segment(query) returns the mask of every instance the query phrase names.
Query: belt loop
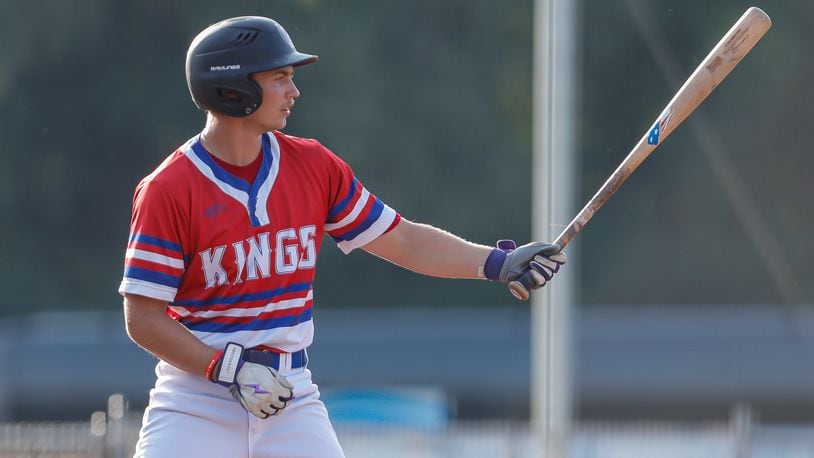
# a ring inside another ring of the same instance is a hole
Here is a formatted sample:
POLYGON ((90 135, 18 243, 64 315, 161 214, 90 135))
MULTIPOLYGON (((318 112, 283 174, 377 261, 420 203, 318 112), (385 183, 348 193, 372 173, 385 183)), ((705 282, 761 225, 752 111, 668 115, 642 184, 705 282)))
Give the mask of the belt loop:
POLYGON ((280 360, 279 367, 279 372, 282 374, 288 374, 291 370, 292 362, 292 358, 290 353, 279 353, 280 360))

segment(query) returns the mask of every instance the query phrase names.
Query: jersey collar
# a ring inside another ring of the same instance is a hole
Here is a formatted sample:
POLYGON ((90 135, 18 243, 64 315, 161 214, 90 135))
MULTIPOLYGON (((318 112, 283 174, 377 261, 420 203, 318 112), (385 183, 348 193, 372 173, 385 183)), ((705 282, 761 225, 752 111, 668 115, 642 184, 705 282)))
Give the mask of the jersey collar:
POLYGON ((270 220, 267 206, 268 200, 279 170, 280 155, 279 144, 272 133, 267 133, 262 136, 262 162, 254 182, 250 184, 228 172, 213 160, 200 141, 200 134, 195 136, 182 146, 181 150, 203 176, 214 184, 223 192, 243 205, 245 209, 253 227, 257 227, 269 224, 270 220))

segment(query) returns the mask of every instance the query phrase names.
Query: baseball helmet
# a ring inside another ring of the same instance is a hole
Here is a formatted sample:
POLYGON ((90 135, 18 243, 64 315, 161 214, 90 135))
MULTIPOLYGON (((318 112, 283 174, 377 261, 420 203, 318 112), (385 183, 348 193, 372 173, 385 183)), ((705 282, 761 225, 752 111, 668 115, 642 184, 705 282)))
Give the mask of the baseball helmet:
POLYGON ((236 117, 247 116, 258 109, 262 101, 262 90, 250 75, 254 73, 290 66, 299 66, 317 62, 318 56, 298 52, 284 28, 274 20, 265 17, 245 16, 227 19, 209 26, 195 37, 189 47, 186 59, 186 79, 193 100, 199 108, 236 117))

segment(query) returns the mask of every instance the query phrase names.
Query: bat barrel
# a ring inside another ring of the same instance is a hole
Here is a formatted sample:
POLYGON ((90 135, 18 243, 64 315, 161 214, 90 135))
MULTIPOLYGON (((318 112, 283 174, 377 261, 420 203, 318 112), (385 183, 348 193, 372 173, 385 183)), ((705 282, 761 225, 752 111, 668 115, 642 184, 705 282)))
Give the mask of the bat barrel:
POLYGON ((616 191, 666 137, 670 135, 700 104, 734 68, 762 37, 771 26, 771 20, 764 11, 756 7, 750 7, 735 23, 716 45, 680 88, 653 124, 614 172, 583 208, 553 242, 564 248, 576 234, 580 232, 597 211, 609 200, 616 191))
MULTIPOLYGON (((716 45, 680 88, 650 128, 608 179, 590 200, 553 242, 563 250, 582 229, 599 209, 604 205, 635 170, 673 130, 687 118, 757 43, 771 26, 771 21, 767 14, 759 8, 751 7, 745 12, 716 45)), ((509 283, 509 289, 518 299, 526 300, 533 283, 529 273, 525 273, 519 279, 509 283)))

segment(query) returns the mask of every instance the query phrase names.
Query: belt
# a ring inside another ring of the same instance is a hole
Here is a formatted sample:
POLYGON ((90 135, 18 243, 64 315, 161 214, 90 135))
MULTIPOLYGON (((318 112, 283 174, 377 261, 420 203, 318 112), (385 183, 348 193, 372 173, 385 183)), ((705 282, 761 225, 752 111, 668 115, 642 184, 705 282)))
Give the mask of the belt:
MULTIPOLYGON (((290 369, 299 369, 307 366, 308 360, 307 354, 305 349, 300 350, 292 353, 278 353, 265 350, 255 349, 249 349, 244 351, 244 360, 250 362, 260 364, 271 367, 278 371, 281 369, 281 360, 285 364, 286 357, 290 357, 290 369)), ((284 371, 287 368, 283 367, 284 371)))

